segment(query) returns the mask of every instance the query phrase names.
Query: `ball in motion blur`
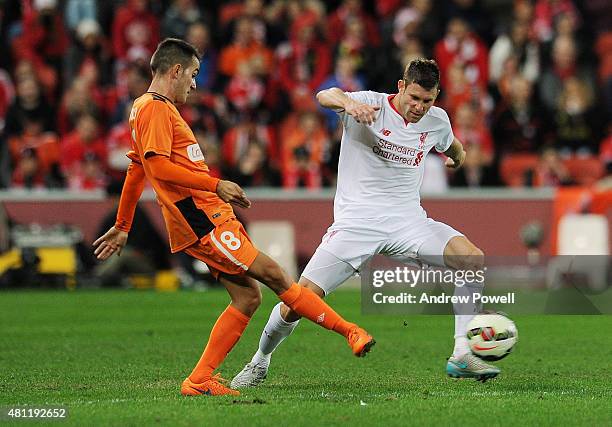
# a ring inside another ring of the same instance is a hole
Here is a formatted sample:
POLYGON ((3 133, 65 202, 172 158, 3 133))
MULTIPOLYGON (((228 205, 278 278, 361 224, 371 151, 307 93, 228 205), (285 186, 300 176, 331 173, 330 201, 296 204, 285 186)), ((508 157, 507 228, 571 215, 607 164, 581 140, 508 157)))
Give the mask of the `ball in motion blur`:
POLYGON ((468 328, 467 337, 471 351, 477 356, 484 360, 490 361, 494 361, 502 359, 510 353, 518 340, 518 331, 516 325, 503 313, 485 313, 476 315, 468 324, 468 328))

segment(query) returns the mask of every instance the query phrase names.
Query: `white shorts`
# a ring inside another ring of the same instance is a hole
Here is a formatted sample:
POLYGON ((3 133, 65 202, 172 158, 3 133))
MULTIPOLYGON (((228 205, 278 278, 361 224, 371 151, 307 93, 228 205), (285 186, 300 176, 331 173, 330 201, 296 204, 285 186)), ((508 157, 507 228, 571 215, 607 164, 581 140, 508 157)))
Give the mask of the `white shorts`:
POLYGON ((389 218, 377 220, 361 220, 341 223, 335 222, 323 237, 321 243, 307 265, 301 276, 318 285, 327 295, 353 275, 359 272, 362 265, 374 255, 382 254, 397 260, 408 262, 416 260, 430 265, 443 266, 443 257, 444 249, 451 238, 463 235, 448 225, 423 216, 407 220, 403 218, 389 218))

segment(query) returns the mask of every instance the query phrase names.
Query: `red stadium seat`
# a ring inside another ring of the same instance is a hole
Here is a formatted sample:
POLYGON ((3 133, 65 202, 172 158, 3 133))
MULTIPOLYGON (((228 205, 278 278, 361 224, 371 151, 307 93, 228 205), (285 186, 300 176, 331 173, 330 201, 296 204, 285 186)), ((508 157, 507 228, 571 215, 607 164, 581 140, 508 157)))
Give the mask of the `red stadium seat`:
POLYGON ((589 157, 574 157, 564 160, 564 164, 567 168, 575 184, 588 186, 593 184, 603 176, 603 165, 600 159, 594 155, 589 157))
POLYGON ((511 187, 518 187, 527 185, 528 181, 527 177, 529 172, 533 172, 536 168, 538 163, 538 156, 535 154, 509 154, 502 157, 500 168, 501 180, 507 185, 511 187))

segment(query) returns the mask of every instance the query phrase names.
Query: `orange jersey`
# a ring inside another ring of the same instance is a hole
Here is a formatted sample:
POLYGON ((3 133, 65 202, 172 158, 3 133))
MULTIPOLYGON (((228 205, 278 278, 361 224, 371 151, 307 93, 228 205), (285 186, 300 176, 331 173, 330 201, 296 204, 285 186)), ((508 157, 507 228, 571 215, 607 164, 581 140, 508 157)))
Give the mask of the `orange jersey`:
POLYGON ((209 170, 205 162, 204 156, 193 133, 172 102, 164 96, 152 92, 148 92, 134 101, 129 120, 133 150, 127 154, 132 161, 142 164, 147 178, 151 184, 157 196, 169 235, 169 239, 172 252, 178 252, 191 245, 212 231, 214 227, 235 216, 231 206, 220 199, 215 193, 198 189, 183 187, 158 180, 151 172, 146 160, 147 155, 155 154, 168 157, 173 163, 196 173, 208 174, 209 170))

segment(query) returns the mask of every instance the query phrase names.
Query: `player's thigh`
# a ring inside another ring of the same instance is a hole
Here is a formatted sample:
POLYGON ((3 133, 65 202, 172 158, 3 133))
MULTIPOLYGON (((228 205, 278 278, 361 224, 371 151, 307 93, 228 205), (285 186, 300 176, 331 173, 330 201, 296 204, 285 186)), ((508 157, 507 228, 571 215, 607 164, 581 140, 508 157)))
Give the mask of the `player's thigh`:
POLYGON ((428 218, 425 227, 426 234, 425 238, 420 241, 417 251, 417 258, 422 262, 426 264, 441 267, 445 267, 458 268, 454 255, 450 254, 447 257, 447 248, 449 243, 457 239, 465 239, 464 235, 449 225, 428 218))
POLYGON ((319 247, 315 252, 304 270, 300 279, 300 284, 305 285, 312 288, 313 285, 320 290, 319 294, 327 295, 333 291, 358 271, 350 263, 339 258, 325 249, 319 247))
POLYGON ((337 225, 333 224, 322 238, 317 250, 321 249, 352 266, 354 270, 359 270, 364 261, 379 252, 387 237, 383 227, 381 227, 379 221, 360 221, 356 220, 348 224, 337 225))
POLYGON ((310 260, 301 276, 321 289, 326 295, 332 292, 340 285, 353 275, 359 272, 361 266, 375 254, 379 252, 387 236, 378 228, 378 221, 356 221, 349 225, 338 226, 334 224, 323 237, 321 242, 315 253, 310 260))

